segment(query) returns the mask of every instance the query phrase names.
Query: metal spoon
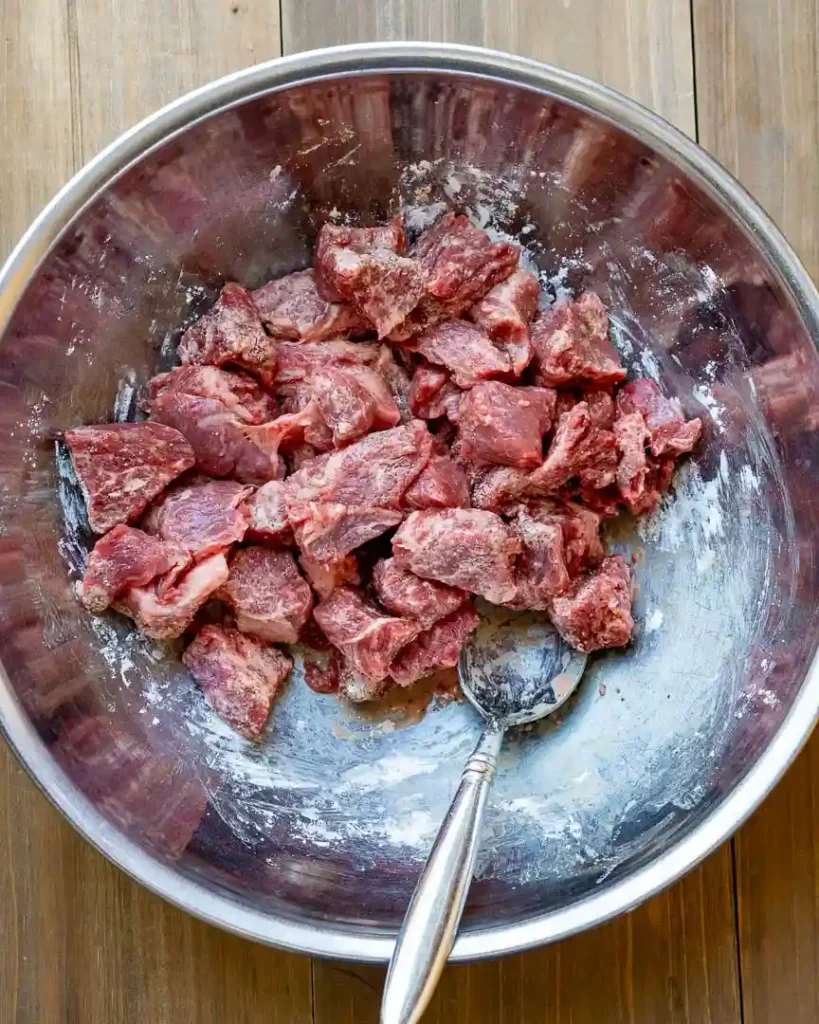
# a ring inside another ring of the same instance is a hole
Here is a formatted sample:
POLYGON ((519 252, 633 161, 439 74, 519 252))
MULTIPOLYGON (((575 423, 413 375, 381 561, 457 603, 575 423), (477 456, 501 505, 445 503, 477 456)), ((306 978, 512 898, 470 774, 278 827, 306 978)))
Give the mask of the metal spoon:
POLYGON ((506 728, 541 720, 565 703, 578 686, 586 664, 586 655, 567 646, 543 615, 515 614, 496 609, 484 621, 460 655, 459 676, 464 694, 485 719, 485 729, 463 772, 459 786, 416 887, 399 934, 388 971, 381 1008, 381 1024, 414 1024, 420 1019, 432 995, 453 945, 473 874, 485 805, 506 728))

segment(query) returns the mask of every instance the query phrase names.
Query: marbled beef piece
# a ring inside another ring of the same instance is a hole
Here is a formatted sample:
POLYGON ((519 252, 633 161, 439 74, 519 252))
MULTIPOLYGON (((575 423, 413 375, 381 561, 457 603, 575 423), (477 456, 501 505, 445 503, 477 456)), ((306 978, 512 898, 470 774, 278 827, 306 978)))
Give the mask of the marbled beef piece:
POLYGON ((644 420, 650 436, 648 448, 653 456, 658 457, 666 455, 678 455, 691 451, 698 440, 702 430, 702 421, 698 418, 686 421, 679 400, 666 398, 656 383, 650 380, 638 379, 623 386, 618 392, 616 401, 618 414, 622 416, 639 413, 644 420))
POLYGON ((269 642, 295 643, 309 618, 313 605, 312 592, 309 585, 302 577, 292 555, 288 552, 252 545, 238 551, 229 562, 230 576, 216 595, 233 610, 238 630, 269 642))
POLYGON ((373 343, 348 341, 344 339, 334 339, 319 343, 306 343, 280 342, 277 351, 277 359, 274 383, 278 388, 282 385, 296 384, 309 379, 317 372, 330 366, 347 365, 358 365, 369 366, 378 362, 381 346, 373 343))
POLYGON ((238 284, 228 283, 223 288, 216 302, 209 312, 185 331, 179 343, 178 355, 182 364, 226 366, 237 366, 249 371, 266 383, 271 383, 275 378, 276 342, 265 331, 250 292, 238 284))
POLYGON ((299 562, 313 589, 320 598, 326 599, 338 588, 347 585, 358 586, 361 582, 357 559, 352 553, 323 561, 313 558, 309 553, 303 552, 299 556, 299 562))
POLYGON ((384 338, 410 313, 424 293, 425 275, 418 261, 398 254, 403 250, 403 232, 397 225, 389 237, 389 229, 358 229, 325 224, 320 231, 315 255, 316 277, 319 290, 327 299, 346 301, 375 328, 379 338, 384 338))
POLYGON ((509 504, 515 502, 527 493, 530 476, 528 471, 510 467, 494 466, 489 468, 477 467, 471 472, 471 502, 473 507, 497 513, 503 512, 509 504))
POLYGON ((521 542, 499 516, 490 512, 472 509, 449 509, 437 511, 412 512, 393 537, 393 553, 398 566, 424 578, 436 580, 482 596, 493 603, 501 604, 512 599, 515 593, 514 562, 522 547, 521 542))
POLYGON ((416 620, 425 630, 430 628, 434 623, 456 611, 470 599, 465 591, 431 580, 424 579, 397 565, 394 558, 380 559, 374 568, 372 584, 376 595, 381 604, 389 611, 396 615, 416 620))
POLYGON ((141 632, 152 639, 163 641, 177 638, 188 628, 200 607, 224 584, 229 575, 227 562, 224 555, 220 552, 202 560, 176 579, 172 587, 164 585, 162 576, 147 585, 131 587, 113 602, 113 607, 118 611, 134 619, 141 632))
POLYGON ((119 524, 135 520, 146 507, 169 483, 195 463, 195 452, 179 431, 159 423, 141 422, 79 427, 66 431, 65 441, 70 451, 74 468, 85 498, 90 527, 94 532, 102 534, 119 524))
POLYGON ((461 650, 468 637, 478 628, 480 618, 474 608, 467 604, 448 616, 439 620, 400 651, 390 667, 390 676, 400 687, 406 687, 439 669, 456 667, 461 650))
POLYGON ((252 297, 261 318, 268 330, 274 337, 305 342, 319 342, 339 337, 349 332, 360 332, 369 329, 369 324, 350 304, 342 302, 328 302, 319 295, 313 269, 296 272, 268 283, 253 292, 252 297))
POLYGON ((300 550, 319 563, 334 562, 371 540, 399 524, 403 519, 402 511, 366 506, 350 506, 332 502, 311 502, 301 506, 299 515, 307 514, 304 519, 294 526, 295 539, 300 550))
POLYGON ((79 599, 87 609, 95 613, 102 613, 116 597, 132 586, 143 586, 162 575, 170 584, 190 563, 191 559, 187 552, 175 544, 164 542, 139 530, 120 524, 100 539, 89 557, 87 568, 78 590, 79 599))
POLYGON ((618 459, 616 438, 613 432, 595 427, 591 421, 587 404, 581 401, 559 421, 543 464, 530 474, 527 491, 532 494, 556 494, 571 480, 583 488, 604 489, 614 482, 618 459))
POLYGON ((429 420, 447 416, 451 422, 457 423, 459 419, 459 402, 464 393, 451 379, 447 370, 423 360, 416 368, 412 378, 409 394, 409 404, 413 414, 419 418, 429 420))
POLYGON ((350 667, 368 680, 378 682, 386 678, 398 651, 417 636, 421 630, 417 622, 404 618, 389 616, 365 599, 360 592, 347 587, 336 590, 327 600, 320 602, 314 613, 316 620, 329 641, 341 651, 350 667))
POLYGON ((507 279, 494 287, 469 310, 469 317, 509 356, 513 376, 519 376, 530 362, 532 355, 529 325, 538 308, 540 289, 537 277, 529 271, 519 268, 507 279))
POLYGON ((171 394, 187 394, 212 399, 219 402, 242 423, 257 424, 263 423, 275 417, 277 411, 275 401, 250 374, 237 370, 229 371, 218 367, 189 365, 178 367, 168 372, 159 374, 150 379, 145 386, 141 404, 145 412, 150 413, 153 401, 162 395, 171 394))
POLYGON ((610 341, 608 315, 599 297, 594 292, 586 292, 577 299, 562 299, 535 321, 530 330, 538 382, 550 386, 594 385, 599 387, 613 385, 625 379, 626 370, 622 367, 619 356, 610 341))
POLYGON ((404 494, 403 507, 410 510, 419 510, 439 508, 467 508, 471 505, 469 482, 464 469, 447 454, 433 454, 427 466, 404 494))
POLYGON ((557 395, 551 388, 513 387, 500 382, 492 381, 478 384, 461 399, 459 422, 460 456, 473 464, 494 464, 532 470, 543 462, 543 437, 551 426, 557 395))
POLYGON ((625 560, 619 555, 605 558, 599 567, 579 577, 564 594, 554 598, 550 605, 549 614, 560 635, 572 646, 587 653, 598 649, 625 646, 630 642, 634 626, 631 610, 632 593, 631 572, 625 560))
POLYGON ((342 447, 362 437, 371 431, 388 429, 399 424, 401 415, 390 390, 382 376, 374 370, 361 366, 335 366, 318 372, 310 381, 315 402, 322 417, 332 433, 334 447, 342 447))
POLYGON ((250 518, 247 534, 249 538, 281 547, 292 546, 295 542, 287 517, 287 484, 283 481, 271 481, 258 489, 248 500, 248 510, 250 518))
POLYGON ((443 366, 451 373, 452 379, 459 388, 470 388, 483 380, 511 374, 511 364, 508 356, 493 344, 483 332, 467 321, 454 319, 439 323, 412 338, 407 344, 412 350, 422 355, 431 363, 443 366))
POLYGON ((235 629, 214 625, 205 625, 182 654, 182 660, 201 687, 207 701, 219 717, 248 739, 255 740, 260 736, 269 717, 274 699, 294 665, 292 659, 277 648, 264 643, 235 629))
POLYGON ((189 553, 194 560, 199 561, 242 541, 250 523, 247 501, 253 492, 252 488, 227 480, 197 480, 190 484, 176 487, 160 498, 149 511, 144 522, 145 529, 165 541, 176 544, 189 553))

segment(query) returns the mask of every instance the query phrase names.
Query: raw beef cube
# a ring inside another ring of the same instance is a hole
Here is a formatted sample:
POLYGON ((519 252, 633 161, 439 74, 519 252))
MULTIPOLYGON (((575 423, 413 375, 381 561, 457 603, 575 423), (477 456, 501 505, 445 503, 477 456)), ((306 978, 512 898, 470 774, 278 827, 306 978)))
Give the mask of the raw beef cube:
POLYGON ((182 660, 201 687, 207 701, 219 717, 248 739, 255 740, 260 736, 269 717, 274 698, 293 667, 292 659, 277 648, 263 643, 234 629, 208 624, 202 628, 182 655, 182 660))
POLYGON ((343 664, 340 652, 335 647, 326 652, 312 650, 304 655, 304 675, 306 685, 315 692, 325 694, 338 692, 340 684, 343 664))
POLYGON ((586 402, 580 402, 560 420, 543 464, 530 475, 529 492, 536 494, 555 494, 569 481, 577 481, 581 487, 600 489, 607 487, 614 482, 617 465, 617 442, 613 432, 599 429, 592 424, 586 402))
POLYGON ((409 374, 396 360, 390 348, 386 344, 381 346, 381 350, 374 368, 386 382, 398 410, 399 410, 399 423, 408 423, 413 417, 410 404, 410 393, 411 383, 409 374))
POLYGON ((241 422, 252 424, 263 423, 275 417, 277 411, 275 402, 254 377, 241 371, 229 371, 218 367, 189 365, 179 367, 154 377, 146 384, 143 405, 146 412, 150 413, 153 402, 164 394, 187 394, 218 401, 241 422))
POLYGON ((522 547, 520 541, 497 515, 490 512, 471 509, 449 509, 438 511, 412 512, 393 537, 393 551, 397 565, 422 577, 436 580, 482 596, 497 605, 511 600, 515 593, 513 567, 515 559, 522 547))
POLYGON ((319 604, 314 613, 316 620, 330 642, 340 650, 351 667, 367 679, 377 682, 386 678, 392 662, 400 649, 415 638, 420 633, 420 626, 412 620, 388 616, 369 602, 357 591, 350 588, 342 588, 335 591, 330 597, 319 604))
POLYGON ((399 686, 406 687, 437 670, 456 666, 463 646, 468 637, 476 630, 480 622, 479 616, 471 605, 465 606, 437 622, 400 651, 390 668, 390 675, 399 686))
POLYGON ((460 453, 464 459, 476 464, 486 463, 532 469, 543 462, 543 436, 550 429, 556 401, 556 394, 552 389, 531 387, 514 387, 498 382, 482 382, 471 389, 462 399, 459 420, 460 453))
POLYGON ((537 311, 540 291, 538 278, 529 271, 517 269, 509 278, 494 287, 477 303, 469 310, 469 317, 495 342, 506 351, 512 365, 512 373, 518 377, 530 362, 532 352, 528 325, 537 311))
POLYGON ((308 444, 321 452, 331 450, 333 446, 333 436, 315 400, 312 381, 280 387, 279 392, 284 414, 269 422, 256 427, 250 426, 244 428, 246 436, 271 458, 278 458, 280 451, 290 451, 304 444, 308 444))
POLYGON ((619 492, 631 512, 635 514, 639 514, 656 504, 658 495, 651 490, 647 490, 648 466, 646 444, 651 436, 641 413, 636 412, 625 415, 619 415, 614 425, 614 430, 620 453, 620 457, 616 473, 616 481, 619 492))
POLYGON ((441 397, 446 386, 450 381, 449 373, 442 367, 435 366, 424 361, 415 368, 410 387, 409 400, 411 410, 415 416, 425 419, 433 419, 445 415, 446 411, 441 402, 441 397))
POLYGON ((308 553, 302 552, 299 557, 299 561, 313 588, 320 598, 326 599, 338 588, 349 584, 354 586, 360 584, 361 580, 355 555, 349 554, 322 562, 312 557, 308 553))
POLYGON ((467 508, 471 505, 469 483, 464 469, 447 454, 437 454, 432 456, 428 465, 405 493, 403 504, 406 509, 421 510, 435 508, 467 508))
POLYGON ((148 584, 157 577, 183 570, 191 562, 188 554, 176 545, 163 542, 139 530, 120 524, 100 539, 90 556, 85 574, 78 590, 78 596, 85 607, 92 612, 101 613, 120 594, 130 587, 148 584))
POLYGON ((265 383, 274 380, 276 356, 276 341, 266 334, 250 292, 238 284, 229 283, 224 286, 213 308, 183 333, 178 349, 178 356, 183 364, 224 366, 228 365, 239 366, 255 374, 265 383))
POLYGON ((458 610, 468 599, 468 595, 462 590, 431 580, 426 580, 407 570, 398 567, 394 558, 380 560, 375 566, 373 574, 373 586, 380 603, 393 614, 418 621, 423 629, 429 629, 434 623, 458 610))
POLYGON ((305 342, 319 342, 332 338, 336 338, 348 332, 367 330, 370 326, 349 304, 340 302, 328 302, 319 295, 316 285, 314 271, 309 269, 296 272, 268 283, 252 293, 253 300, 263 322, 274 337, 305 342))
POLYGON ((427 465, 432 454, 433 438, 422 421, 413 421, 408 424, 372 434, 346 448, 322 456, 307 463, 288 479, 289 496, 288 513, 291 524, 295 525, 311 516, 310 502, 330 502, 351 507, 368 507, 382 509, 398 509, 407 490, 427 465))
POLYGON ((471 502, 474 507, 494 512, 502 512, 505 507, 525 494, 529 485, 529 472, 520 469, 509 467, 494 466, 487 469, 479 469, 473 476, 471 490, 471 502))
POLYGON ((230 562, 230 576, 217 595, 233 610, 238 630, 270 642, 295 643, 310 616, 313 605, 312 592, 308 583, 303 579, 291 554, 260 546, 250 546, 239 550, 230 562))
POLYGON ((626 370, 622 367, 619 356, 610 341, 608 315, 599 297, 594 292, 586 292, 578 299, 561 299, 535 322, 531 329, 531 339, 537 366, 539 382, 551 386, 586 384, 605 386, 616 384, 625 378, 626 370))
POLYGON ((570 577, 574 578, 586 569, 599 563, 604 558, 604 550, 599 536, 600 526, 600 516, 587 508, 574 502, 544 499, 529 501, 514 512, 516 516, 521 508, 525 508, 527 514, 537 522, 560 526, 563 540, 563 557, 570 577))
POLYGON ((650 434, 649 449, 656 458, 668 454, 678 455, 692 450, 701 433, 702 424, 699 418, 686 421, 679 400, 675 398, 669 399, 664 396, 657 384, 650 380, 638 379, 627 384, 617 393, 617 406, 619 414, 639 413, 643 418, 650 434))
POLYGON ((78 427, 65 432, 65 441, 71 453, 74 468, 85 498, 91 530, 101 535, 120 523, 133 521, 165 486, 195 463, 194 451, 179 431, 159 423, 141 422, 78 427))
POLYGON ((598 568, 578 578, 564 594, 553 599, 549 610, 551 619, 561 636, 571 645, 581 651, 591 652, 597 649, 626 646, 630 641, 634 626, 631 610, 632 591, 630 569, 622 556, 612 556, 603 560, 598 568))
POLYGON ((583 398, 588 407, 589 416, 593 425, 602 429, 611 430, 614 425, 616 411, 615 402, 611 395, 604 391, 586 391, 583 398))
POLYGON ((563 533, 560 525, 550 522, 541 522, 524 507, 518 511, 511 524, 522 543, 523 549, 518 559, 516 570, 516 593, 509 603, 514 607, 545 611, 551 598, 565 591, 571 582, 566 565, 563 533))
POLYGON ((198 561, 224 550, 243 539, 250 523, 250 515, 246 502, 254 490, 232 481, 222 480, 211 481, 203 480, 175 488, 162 497, 151 509, 145 519, 145 529, 166 541, 177 544, 198 561))
POLYGON ((400 412, 384 379, 375 370, 359 366, 329 368, 316 374, 312 381, 313 395, 320 413, 331 431, 334 445, 339 448, 361 437, 372 430, 381 430, 396 426, 400 421, 400 412))
POLYGON ((226 582, 229 574, 227 562, 223 553, 218 553, 204 559, 186 572, 171 587, 163 586, 162 577, 145 586, 133 586, 112 604, 116 610, 134 619, 140 631, 150 638, 158 640, 170 640, 179 636, 186 630, 205 601, 226 582))
POLYGON ((249 520, 248 535, 254 539, 263 541, 279 546, 289 546, 295 543, 287 517, 287 484, 282 481, 271 481, 258 489, 248 501, 249 520))
POLYGON ((413 338, 411 344, 412 350, 421 354, 431 363, 442 365, 451 372, 455 384, 461 388, 469 388, 486 379, 509 374, 511 370, 510 358, 498 349, 481 330, 464 320, 449 320, 432 327, 413 338))
POLYGON ((403 231, 395 226, 385 229, 354 229, 327 224, 321 229, 316 249, 316 277, 319 289, 328 299, 348 301, 375 329, 381 339, 406 318, 424 293, 425 277, 422 267, 414 260, 398 254, 403 250, 403 231))
POLYGON ((371 365, 377 362, 381 346, 364 342, 354 342, 342 339, 335 339, 319 343, 304 343, 282 342, 278 343, 276 368, 274 381, 275 385, 293 384, 307 380, 320 370, 336 365, 371 365))
POLYGON ((299 506, 299 516, 307 515, 294 528, 295 538, 300 549, 319 562, 334 561, 399 524, 404 517, 401 511, 371 507, 350 506, 329 502, 312 502, 299 506))

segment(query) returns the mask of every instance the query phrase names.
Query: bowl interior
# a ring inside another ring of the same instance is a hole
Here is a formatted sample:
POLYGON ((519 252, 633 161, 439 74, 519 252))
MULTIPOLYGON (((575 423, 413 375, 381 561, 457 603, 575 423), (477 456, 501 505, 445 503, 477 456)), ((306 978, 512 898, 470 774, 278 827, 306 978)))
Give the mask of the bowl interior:
POLYGON ((225 278, 251 286, 308 264, 316 228, 329 218, 370 221, 401 211, 416 232, 448 205, 465 209, 480 225, 517 242, 553 294, 585 287, 597 289, 611 308, 614 338, 632 373, 656 378, 706 425, 701 451, 679 470, 673 493, 650 519, 616 525, 610 545, 633 555, 638 588, 636 641, 628 651, 593 659, 579 693, 559 716, 512 735, 502 759, 464 927, 469 933, 540 917, 616 884, 667 851, 718 806, 774 738, 804 679, 816 638, 815 502, 818 357, 791 296, 749 233, 680 169, 631 135, 560 96, 475 76, 403 71, 325 80, 260 95, 197 123, 139 160, 76 219, 39 269, 0 344, 0 659, 26 717, 65 776, 114 828, 184 878, 272 919, 375 935, 395 929, 480 726, 471 707, 441 694, 445 680, 380 709, 356 709, 308 691, 297 668, 261 745, 244 743, 212 715, 174 653, 138 638, 125 620, 85 615, 71 594, 90 540, 66 459, 55 459, 55 436, 70 425, 132 416, 138 384, 171 362, 180 331, 206 308, 225 278))

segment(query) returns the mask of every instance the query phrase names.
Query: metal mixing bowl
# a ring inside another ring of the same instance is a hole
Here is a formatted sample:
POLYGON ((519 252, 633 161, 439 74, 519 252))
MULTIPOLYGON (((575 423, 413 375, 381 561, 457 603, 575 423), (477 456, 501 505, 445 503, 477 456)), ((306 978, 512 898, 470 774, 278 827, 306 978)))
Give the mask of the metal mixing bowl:
POLYGON ((64 460, 54 462, 55 438, 67 426, 129 415, 135 385, 169 362, 178 332, 207 306, 226 277, 252 286, 308 263, 315 228, 329 217, 382 218, 401 208, 418 229, 446 204, 461 206, 494 231, 520 241, 554 292, 585 285, 598 289, 611 307, 616 341, 634 373, 659 377, 705 425, 705 444, 678 474, 675 493, 647 523, 618 525, 611 543, 635 554, 638 634, 630 650, 597 658, 567 712, 511 739, 492 799, 483 853, 455 958, 461 960, 518 950, 577 931, 629 908, 678 877, 729 835, 780 777, 813 726, 819 700, 816 664, 819 425, 819 296, 778 230, 730 176, 677 130, 623 97, 576 76, 514 57, 450 46, 388 44, 311 53, 253 68, 186 96, 121 138, 81 172, 37 220, 0 274, 0 712, 7 739, 43 790, 90 841, 143 884, 200 917, 249 937, 309 953, 383 961, 479 723, 469 705, 421 696, 366 712, 310 692, 295 673, 261 746, 246 744, 217 722, 177 659, 135 636, 125 620, 90 618, 73 599, 71 587, 89 542, 64 460))

